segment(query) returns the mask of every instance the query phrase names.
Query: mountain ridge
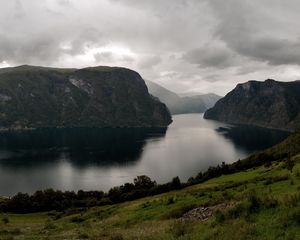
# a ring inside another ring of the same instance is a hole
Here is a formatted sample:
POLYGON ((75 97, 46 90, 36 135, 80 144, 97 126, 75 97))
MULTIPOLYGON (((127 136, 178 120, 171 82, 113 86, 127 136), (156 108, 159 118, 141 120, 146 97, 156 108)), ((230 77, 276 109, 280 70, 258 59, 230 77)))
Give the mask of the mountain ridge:
POLYGON ((239 84, 223 98, 218 101, 213 108, 206 111, 203 118, 217 120, 234 124, 240 124, 253 125, 290 131, 294 131, 300 127, 300 81, 284 82, 280 82, 272 79, 268 79, 263 82, 253 80, 239 84))
POLYGON ((24 65, 20 67, 0 69, 0 123, 1 129, 19 129, 53 127, 161 127, 165 127, 171 123, 171 117, 166 106, 150 95, 144 81, 138 73, 129 69, 118 67, 109 67, 105 66, 91 67, 80 69, 71 69, 39 67, 24 65))
POLYGON ((202 113, 206 110, 214 105, 216 101, 220 99, 221 97, 215 94, 211 93, 198 95, 188 96, 180 96, 180 94, 175 93, 169 90, 158 84, 148 80, 145 80, 146 84, 150 93, 151 94, 159 99, 166 104, 172 114, 195 113, 202 113))

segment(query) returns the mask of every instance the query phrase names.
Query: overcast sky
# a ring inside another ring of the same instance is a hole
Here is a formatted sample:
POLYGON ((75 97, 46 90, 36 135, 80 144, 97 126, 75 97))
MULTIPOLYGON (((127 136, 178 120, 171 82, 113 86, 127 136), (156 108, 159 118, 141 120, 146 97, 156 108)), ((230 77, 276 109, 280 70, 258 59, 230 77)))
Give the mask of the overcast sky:
POLYGON ((230 90, 239 82, 244 82, 251 79, 262 80, 269 78, 285 81, 300 79, 300 0, 294 0, 104 0, 0 0, 0 67, 28 64, 61 67, 82 67, 98 65, 123 66, 138 71, 144 79, 152 80, 176 92, 194 91, 199 92, 214 92, 223 95, 230 90))

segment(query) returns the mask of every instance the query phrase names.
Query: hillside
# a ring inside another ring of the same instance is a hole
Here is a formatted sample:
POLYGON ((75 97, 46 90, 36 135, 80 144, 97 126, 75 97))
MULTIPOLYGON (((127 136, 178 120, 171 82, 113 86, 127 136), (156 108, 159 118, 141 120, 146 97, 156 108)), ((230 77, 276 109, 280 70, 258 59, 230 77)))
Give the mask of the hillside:
POLYGON ((214 106, 214 105, 221 97, 215 94, 204 94, 191 96, 186 94, 182 97, 175 93, 155 83, 150 81, 146 81, 147 86, 149 90, 149 93, 158 98, 166 104, 172 114, 195 113, 203 113, 208 109, 214 106))
POLYGON ((210 119, 236 124, 244 124, 281 129, 292 131, 300 127, 300 81, 288 82, 279 82, 269 79, 263 82, 253 81, 237 85, 235 89, 234 89, 216 103, 214 107, 206 111, 203 118, 210 119))
POLYGON ((55 211, 43 213, 27 214, 3 214, 0 226, 0 238, 5 239, 39 239, 43 238, 52 239, 102 239, 106 240, 116 239, 120 240, 143 239, 189 239, 193 240, 206 239, 217 239, 229 240, 252 239, 262 240, 279 239, 300 239, 299 229, 300 225, 299 219, 300 215, 300 194, 299 190, 300 178, 300 132, 294 134, 278 145, 248 159, 257 160, 259 156, 275 155, 273 161, 266 164, 247 169, 233 174, 228 174, 213 178, 207 181, 183 189, 124 203, 96 207, 67 209, 63 211, 55 211), (294 164, 291 168, 286 159, 287 155, 294 164))
POLYGON ((0 69, 0 128, 5 129, 43 128, 50 127, 147 127, 166 126, 171 123, 171 117, 165 105, 149 95, 147 88, 143 80, 138 73, 128 69, 115 67, 99 67, 79 69, 61 69, 27 66, 20 66, 20 67, 0 69))

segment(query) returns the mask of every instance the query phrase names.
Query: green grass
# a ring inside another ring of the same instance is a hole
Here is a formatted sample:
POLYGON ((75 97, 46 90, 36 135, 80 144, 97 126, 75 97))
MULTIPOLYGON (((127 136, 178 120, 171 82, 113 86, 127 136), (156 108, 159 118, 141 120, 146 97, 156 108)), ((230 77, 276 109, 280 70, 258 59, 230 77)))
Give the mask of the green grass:
POLYGON ((222 176, 188 188, 130 202, 108 206, 99 207, 83 210, 71 210, 61 213, 55 212, 35 214, 26 214, 22 215, 12 214, 2 215, 2 220, 0 224, 0 239, 138 239, 300 239, 300 204, 299 199, 293 199, 292 195, 300 194, 300 179, 299 175, 300 163, 297 161, 292 174, 287 170, 282 162, 275 162, 269 167, 261 167, 230 175, 222 176), (232 210, 237 217, 233 217, 229 210, 223 211, 224 219, 212 216, 207 222, 182 222, 177 219, 186 211, 197 206, 212 205, 223 202, 232 203, 236 206, 232 210), (247 207, 249 202, 249 195, 254 193, 262 202, 258 211, 251 212, 247 207), (269 206, 269 199, 275 199, 278 203, 273 207, 269 206), (7 218, 8 222, 4 223, 3 218, 7 218), (287 176, 287 178, 280 178, 280 176, 287 176))
POLYGON ((172 240, 176 239, 185 240, 207 239, 242 240, 300 239, 300 154, 299 140, 300 132, 290 137, 282 143, 267 150, 271 154, 285 157, 269 164, 228 175, 223 175, 200 184, 194 185, 187 188, 137 200, 113 205, 83 209, 70 209, 63 212, 54 212, 31 214, 2 214, 0 224, 0 239, 84 239, 123 240, 140 239, 149 240, 153 239, 172 240), (226 203, 232 207, 217 213, 205 222, 195 221, 184 221, 178 220, 184 213, 198 206, 213 206, 220 203, 226 203), (285 158, 291 157, 295 164, 292 173, 287 169, 285 158))

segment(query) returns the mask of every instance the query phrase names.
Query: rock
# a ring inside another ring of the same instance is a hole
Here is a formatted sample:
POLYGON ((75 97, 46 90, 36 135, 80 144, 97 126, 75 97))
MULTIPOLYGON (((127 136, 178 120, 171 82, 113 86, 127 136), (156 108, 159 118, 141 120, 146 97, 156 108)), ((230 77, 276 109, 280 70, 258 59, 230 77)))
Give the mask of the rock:
POLYGON ((0 69, 0 128, 5 129, 46 128, 53 127, 57 128, 72 127, 165 127, 172 122, 169 111, 165 105, 150 95, 144 81, 138 73, 128 69, 116 67, 98 67, 79 69, 64 69, 46 68, 30 66, 20 66, 20 67, 0 69))
POLYGON ((280 82, 269 79, 263 82, 252 81, 242 84, 238 84, 235 89, 234 89, 216 103, 214 107, 206 111, 203 118, 217 120, 234 124, 244 124, 293 131, 300 127, 300 81, 288 82, 280 82))
POLYGON ((232 207, 232 205, 223 203, 214 206, 206 207, 201 207, 195 208, 185 213, 180 219, 180 220, 187 221, 205 221, 209 219, 216 211, 223 211, 228 208, 232 207))

